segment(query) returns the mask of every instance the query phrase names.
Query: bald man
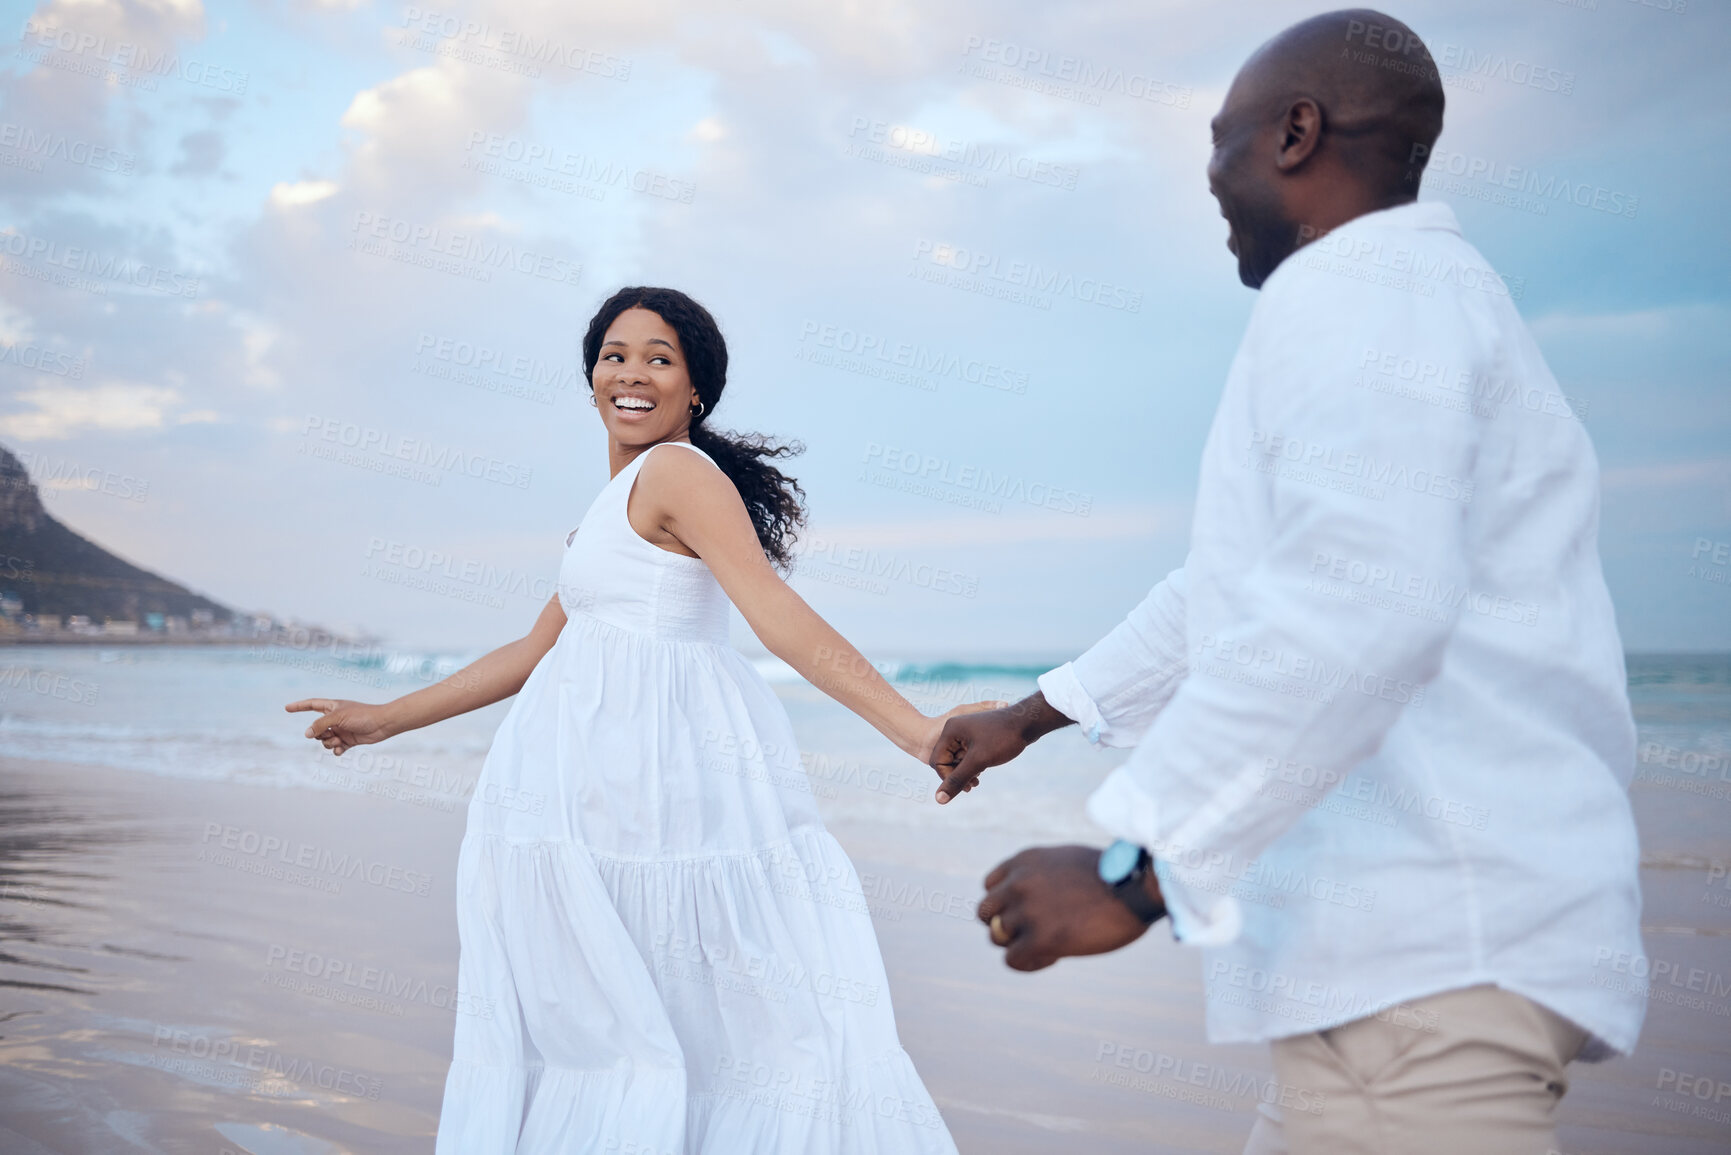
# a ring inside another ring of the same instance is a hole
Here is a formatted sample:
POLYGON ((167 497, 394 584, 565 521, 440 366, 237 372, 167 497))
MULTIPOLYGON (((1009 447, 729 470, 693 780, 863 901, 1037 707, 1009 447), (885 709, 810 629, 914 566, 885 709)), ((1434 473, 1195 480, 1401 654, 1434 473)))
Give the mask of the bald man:
POLYGON ((1423 165, 1442 127, 1444 95, 1432 57, 1410 28, 1378 12, 1351 9, 1305 20, 1261 47, 1238 74, 1214 123, 1209 177, 1244 284, 1261 291, 1204 448, 1190 555, 1106 639, 1039 680, 1040 692, 1011 707, 950 720, 934 757, 945 803, 1047 732, 1078 723, 1092 742, 1135 749, 1089 800, 1089 814, 1116 843, 1025 850, 990 872, 978 912, 1011 967, 1027 971, 1124 946, 1165 915, 1177 939, 1202 951, 1212 1041, 1271 1041, 1275 1073, 1246 1150, 1344 1155, 1540 1155, 1552 1149, 1568 1063, 1632 1051, 1643 1019, 1644 991, 1620 978, 1641 955, 1636 839, 1627 797, 1635 746, 1621 647, 1597 552, 1598 469, 1591 445, 1498 277, 1441 204, 1416 202, 1423 165))

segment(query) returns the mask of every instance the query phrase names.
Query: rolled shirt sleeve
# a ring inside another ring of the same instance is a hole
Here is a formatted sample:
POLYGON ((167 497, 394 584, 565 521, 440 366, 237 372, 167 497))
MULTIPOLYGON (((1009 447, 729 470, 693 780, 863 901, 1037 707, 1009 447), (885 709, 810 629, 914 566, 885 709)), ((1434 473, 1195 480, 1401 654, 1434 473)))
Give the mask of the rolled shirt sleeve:
POLYGON ((1117 627, 1078 658, 1042 675, 1037 682, 1049 705, 1078 723, 1091 743, 1113 747, 1134 747, 1172 696, 1186 671, 1185 598, 1185 571, 1181 568, 1166 575, 1117 627))

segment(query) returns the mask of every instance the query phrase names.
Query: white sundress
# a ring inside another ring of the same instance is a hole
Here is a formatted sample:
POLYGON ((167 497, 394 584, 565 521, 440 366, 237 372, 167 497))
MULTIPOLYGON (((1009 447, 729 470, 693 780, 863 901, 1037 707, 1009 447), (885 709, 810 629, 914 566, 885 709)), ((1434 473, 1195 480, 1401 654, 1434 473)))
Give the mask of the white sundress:
POLYGON ((565 549, 558 592, 569 620, 500 723, 470 805, 457 871, 460 1006, 437 1138, 437 1155, 756 1155, 894 1155, 956 1152, 942 1119, 899 1041, 878 945, 854 868, 817 814, 786 712, 760 675, 727 641, 729 602, 704 561, 665 551, 638 536, 626 516, 635 475, 655 446, 621 470, 599 494, 565 549))

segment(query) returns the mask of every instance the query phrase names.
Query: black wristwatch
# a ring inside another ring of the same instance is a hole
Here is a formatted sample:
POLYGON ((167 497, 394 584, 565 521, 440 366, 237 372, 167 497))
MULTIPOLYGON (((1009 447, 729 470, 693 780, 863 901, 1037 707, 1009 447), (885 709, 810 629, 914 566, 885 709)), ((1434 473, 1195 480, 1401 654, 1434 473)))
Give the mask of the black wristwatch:
POLYGON ((1101 852, 1098 864, 1098 875, 1111 889, 1113 894, 1145 925, 1150 925, 1166 913, 1164 906, 1149 896, 1145 887, 1145 879, 1152 866, 1152 859, 1146 849, 1120 838, 1101 852))

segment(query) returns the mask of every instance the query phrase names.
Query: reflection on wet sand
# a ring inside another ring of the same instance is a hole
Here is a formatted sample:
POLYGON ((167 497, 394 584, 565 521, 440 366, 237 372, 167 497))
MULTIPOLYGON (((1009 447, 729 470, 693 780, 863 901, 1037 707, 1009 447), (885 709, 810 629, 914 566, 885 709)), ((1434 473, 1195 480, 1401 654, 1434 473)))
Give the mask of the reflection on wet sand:
MULTIPOLYGON (((91 995, 96 992, 82 985, 82 978, 102 969, 69 960, 92 951, 118 952, 126 949, 109 943, 78 941, 81 934, 100 924, 100 899, 111 876, 104 866, 104 852, 139 837, 124 822, 100 819, 18 791, 0 791, 0 987, 91 995), (63 916, 75 912, 85 916, 76 922, 63 916)), ((31 1013, 26 1009, 7 1012, 5 1022, 31 1013)))

